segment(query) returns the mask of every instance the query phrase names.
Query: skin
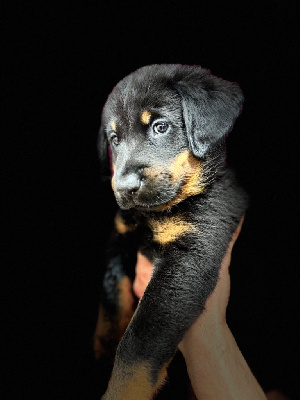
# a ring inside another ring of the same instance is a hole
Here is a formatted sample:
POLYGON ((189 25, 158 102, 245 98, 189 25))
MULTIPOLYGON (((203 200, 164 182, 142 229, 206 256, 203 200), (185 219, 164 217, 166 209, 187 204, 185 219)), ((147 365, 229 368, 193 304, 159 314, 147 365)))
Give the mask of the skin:
MULTIPOLYGON (((226 322, 226 312, 230 291, 230 282, 229 269, 232 248, 240 232, 243 221, 243 217, 238 227, 234 234, 221 264, 220 277, 215 289, 207 301, 205 311, 190 328, 178 346, 185 359, 189 375, 194 392, 198 399, 239 400, 262 400, 267 398, 263 391, 250 370, 226 322)), ((153 266, 148 259, 139 253, 136 268, 136 276, 133 287, 136 295, 141 298, 147 285, 151 278, 153 266)))

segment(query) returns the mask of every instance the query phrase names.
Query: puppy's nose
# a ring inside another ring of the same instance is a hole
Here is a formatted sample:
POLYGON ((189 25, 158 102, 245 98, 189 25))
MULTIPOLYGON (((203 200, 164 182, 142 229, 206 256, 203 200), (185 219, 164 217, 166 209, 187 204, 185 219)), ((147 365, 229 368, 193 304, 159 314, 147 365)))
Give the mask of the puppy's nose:
POLYGON ((129 173, 131 174, 127 174, 120 179, 118 181, 115 188, 117 192, 118 192, 122 195, 132 195, 136 193, 140 189, 141 185, 141 177, 139 174, 133 173, 129 173))

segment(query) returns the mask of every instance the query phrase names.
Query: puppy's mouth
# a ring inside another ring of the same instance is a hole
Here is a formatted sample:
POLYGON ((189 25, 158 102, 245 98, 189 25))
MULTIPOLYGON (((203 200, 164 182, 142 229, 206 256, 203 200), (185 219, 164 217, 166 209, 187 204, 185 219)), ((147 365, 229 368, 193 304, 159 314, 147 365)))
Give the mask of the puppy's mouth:
POLYGON ((139 210, 149 210, 147 211, 156 210, 161 210, 164 204, 171 202, 175 198, 179 191, 175 192, 173 187, 172 193, 168 192, 162 192, 160 191, 156 193, 152 193, 148 195, 148 197, 146 193, 141 193, 137 194, 135 193, 128 195, 119 195, 115 193, 116 200, 121 209, 129 209, 133 208, 139 210))
POLYGON ((120 193, 116 190, 115 193, 116 201, 121 209, 130 209, 132 208, 143 211, 149 211, 162 210, 164 207, 164 205, 170 203, 180 193, 181 187, 180 183, 175 184, 170 182, 165 182, 159 181, 157 187, 152 183, 147 185, 143 183, 139 189, 139 190, 128 193, 120 193))

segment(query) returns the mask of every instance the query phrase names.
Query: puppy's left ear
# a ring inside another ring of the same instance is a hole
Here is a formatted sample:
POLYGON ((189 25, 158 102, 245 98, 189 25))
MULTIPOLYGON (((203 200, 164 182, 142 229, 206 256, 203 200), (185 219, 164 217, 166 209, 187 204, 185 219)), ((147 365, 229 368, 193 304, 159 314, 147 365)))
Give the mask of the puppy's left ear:
POLYGON ((173 86, 180 95, 182 100, 183 115, 187 134, 191 150, 194 155, 199 158, 203 158, 211 146, 225 138, 232 128, 235 121, 241 111, 243 102, 243 95, 238 85, 234 83, 223 80, 210 74, 210 72, 199 67, 195 67, 193 71, 185 76, 173 86))

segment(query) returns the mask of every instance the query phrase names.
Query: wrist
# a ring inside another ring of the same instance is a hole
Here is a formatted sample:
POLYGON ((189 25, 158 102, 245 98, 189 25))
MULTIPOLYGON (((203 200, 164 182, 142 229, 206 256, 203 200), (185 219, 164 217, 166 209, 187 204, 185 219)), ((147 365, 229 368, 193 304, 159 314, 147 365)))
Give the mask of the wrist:
POLYGON ((185 359, 189 375, 195 395, 200 398, 227 400, 237 400, 241 399, 250 400, 257 399, 266 400, 264 393, 251 372, 226 322, 219 324, 204 324, 196 326, 189 330, 179 347, 185 359))
POLYGON ((201 321, 200 317, 191 327, 185 335, 183 339, 178 346, 180 350, 185 358, 187 357, 195 351, 205 353, 213 348, 219 348, 225 345, 227 335, 230 331, 227 324, 225 319, 223 320, 217 320, 201 321))

